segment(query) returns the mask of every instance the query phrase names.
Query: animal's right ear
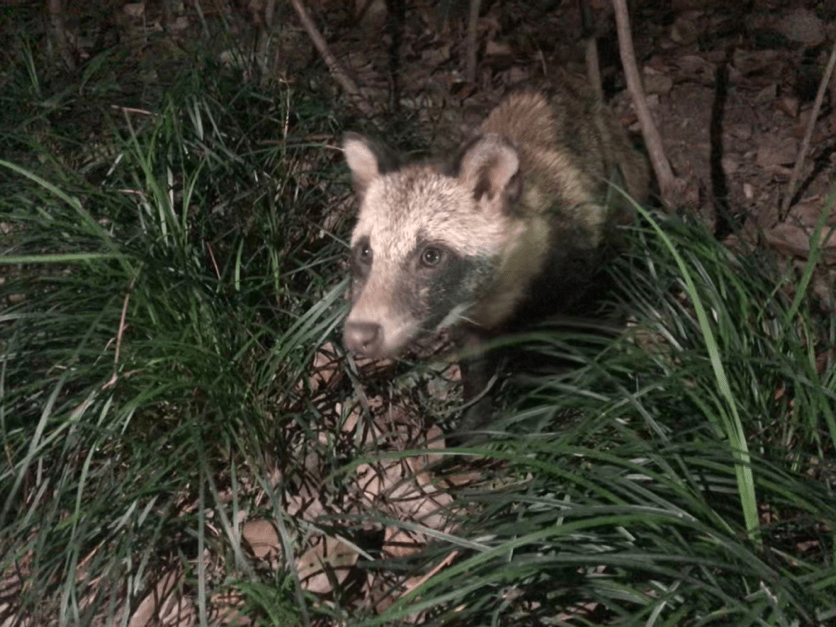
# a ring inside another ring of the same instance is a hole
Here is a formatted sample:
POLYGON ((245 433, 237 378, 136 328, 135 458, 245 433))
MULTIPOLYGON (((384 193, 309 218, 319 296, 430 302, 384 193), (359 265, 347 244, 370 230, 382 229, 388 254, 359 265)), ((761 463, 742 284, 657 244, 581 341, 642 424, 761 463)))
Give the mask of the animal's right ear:
POLYGON ((369 185, 378 177, 398 167, 398 156, 386 146, 356 133, 346 133, 343 142, 343 149, 346 161, 352 173, 353 184, 357 195, 362 198, 369 185))
POLYGON ((477 137, 465 146, 460 156, 457 170, 459 178, 472 189, 474 200, 486 202, 494 206, 503 207, 516 201, 521 192, 520 162, 517 150, 509 141, 499 135, 490 133, 477 137))

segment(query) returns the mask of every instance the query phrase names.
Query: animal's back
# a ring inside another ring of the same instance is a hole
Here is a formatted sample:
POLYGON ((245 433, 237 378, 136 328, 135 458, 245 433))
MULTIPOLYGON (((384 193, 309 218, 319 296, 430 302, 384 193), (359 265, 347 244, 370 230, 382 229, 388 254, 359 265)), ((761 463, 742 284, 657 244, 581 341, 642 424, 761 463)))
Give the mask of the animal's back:
POLYGON ((523 91, 511 94, 492 111, 481 127, 481 133, 495 133, 508 138, 518 150, 526 184, 519 204, 523 211, 537 213, 554 212, 558 221, 563 217, 566 227, 574 228, 588 227, 593 247, 600 242, 606 225, 615 212, 630 204, 611 188, 611 184, 623 185, 626 192, 639 203, 646 198, 649 185, 649 173, 646 161, 632 146, 624 130, 608 108, 589 93, 578 93, 565 85, 547 95, 539 91, 523 91))
POLYGON ((585 294, 609 249, 615 225, 624 223, 633 213, 632 202, 612 186, 622 187, 636 202, 644 201, 649 187, 649 171, 646 160, 632 145, 625 131, 609 109, 588 93, 579 93, 565 86, 546 95, 541 91, 527 90, 513 93, 492 111, 480 128, 480 134, 493 133, 508 139, 516 147, 523 179, 521 197, 512 208, 533 226, 529 235, 532 245, 521 247, 515 263, 526 268, 509 266, 501 273, 493 292, 476 311, 476 319, 487 318, 479 310, 495 312, 494 319, 506 322, 534 317, 544 314, 565 312, 585 294), (537 234, 547 233, 547 242, 537 234), (521 281, 526 292, 520 296, 521 281))

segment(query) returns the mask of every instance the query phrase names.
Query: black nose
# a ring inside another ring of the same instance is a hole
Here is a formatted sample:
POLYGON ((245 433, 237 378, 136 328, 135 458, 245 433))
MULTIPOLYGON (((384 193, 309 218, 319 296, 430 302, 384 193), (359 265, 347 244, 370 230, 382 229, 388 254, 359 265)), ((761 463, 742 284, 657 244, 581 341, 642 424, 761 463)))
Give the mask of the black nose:
POLYGON ((346 322, 344 329, 344 344, 347 349, 360 356, 374 357, 380 354, 383 343, 383 332, 381 327, 378 323, 362 322, 346 322))

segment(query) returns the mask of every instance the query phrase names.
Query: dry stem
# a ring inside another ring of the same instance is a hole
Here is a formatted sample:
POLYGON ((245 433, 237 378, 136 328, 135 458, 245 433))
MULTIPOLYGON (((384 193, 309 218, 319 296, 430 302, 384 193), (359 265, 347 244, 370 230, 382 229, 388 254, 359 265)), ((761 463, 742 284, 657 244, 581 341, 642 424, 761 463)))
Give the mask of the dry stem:
POLYGON ((467 32, 467 56, 466 77, 468 82, 475 83, 477 66, 477 45, 478 23, 481 0, 470 0, 470 8, 467 32))
POLYGON ((786 195, 783 200, 779 214, 779 222, 783 222, 787 216, 792 199, 795 193, 802 166, 810 145, 813 132, 822 104, 825 93, 836 65, 836 41, 834 45, 828 63, 820 83, 814 104, 804 137, 792 171, 786 195))
POLYGON ((344 91, 353 105, 364 115, 373 121, 374 109, 362 94, 357 86, 331 52, 321 34, 314 23, 307 9, 301 0, 290 0, 304 28, 332 74, 344 91))
POLYGON ((673 208, 682 185, 674 175, 664 151, 661 138, 650 113, 643 91, 634 52, 626 0, 613 0, 617 27, 620 55, 626 78, 629 92, 642 128, 642 133, 659 186, 663 204, 669 208, 673 208))

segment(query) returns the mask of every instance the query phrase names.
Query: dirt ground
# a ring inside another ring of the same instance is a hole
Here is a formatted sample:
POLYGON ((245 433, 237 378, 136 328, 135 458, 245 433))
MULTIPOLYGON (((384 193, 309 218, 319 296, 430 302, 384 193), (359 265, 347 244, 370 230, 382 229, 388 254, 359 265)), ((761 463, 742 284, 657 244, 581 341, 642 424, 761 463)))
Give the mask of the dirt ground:
MULTIPOLYGON (((826 223, 820 238, 822 260, 815 289, 826 309, 833 309, 831 265, 836 261, 836 238, 826 231, 836 223, 836 216, 823 215, 832 186, 836 140, 836 76, 822 85, 836 33, 836 3, 763 0, 744 2, 673 0, 671 2, 631 2, 631 21, 636 55, 650 110, 662 137, 665 153, 684 188, 676 210, 697 215, 730 245, 768 246, 799 267, 809 257, 811 237, 820 218, 826 223), (794 189, 790 191, 791 172, 799 157, 820 87, 826 89, 794 189)), ((434 2, 410 3, 396 16, 381 3, 371 2, 365 14, 328 37, 332 53, 355 78, 360 90, 384 121, 383 132, 394 134, 390 121, 406 118, 418 121, 435 150, 449 150, 509 88, 518 83, 547 80, 558 70, 585 76, 583 24, 578 2, 483 2, 478 23, 478 63, 475 84, 465 80, 467 8, 462 2, 445 15, 434 2)), ((597 37, 604 93, 624 124, 638 137, 642 134, 622 72, 611 2, 590 0, 588 5, 597 37)), ((319 18, 328 23, 329 12, 323 7, 319 18)))
MULTIPOLYGON (((608 102, 636 136, 642 135, 621 68, 612 3, 607 0, 482 1, 476 26, 476 73, 473 81, 466 79, 468 16, 472 2, 416 0, 234 0, 195 5, 179 0, 150 0, 133 3, 114 0, 99 4, 94 14, 84 3, 54 0, 39 9, 37 0, 8 0, 2 4, 28 11, 57 63, 77 69, 97 53, 119 43, 133 47, 132 61, 158 63, 201 39, 217 47, 218 60, 252 75, 255 67, 262 80, 276 80, 329 92, 357 116, 357 130, 373 128, 364 118, 373 117, 380 134, 397 146, 425 143, 436 153, 451 150, 510 88, 518 83, 547 81, 561 71, 585 77, 584 44, 591 27, 597 39, 603 85, 608 102), (365 106, 352 105, 334 69, 335 61, 354 84, 365 106), (324 42, 318 47, 299 17, 302 9, 324 42), (212 37, 212 24, 221 25, 231 37, 212 37), (580 6, 587 7, 589 19, 583 21, 580 6)), ((719 239, 769 245, 792 258, 803 259, 809 255, 809 239, 824 208, 834 169, 836 78, 830 77, 794 191, 789 191, 792 168, 798 159, 836 34, 836 3, 795 0, 751 0, 745 3, 716 0, 636 0, 629 3, 635 53, 650 109, 660 131, 666 155, 684 188, 675 209, 696 214, 713 228, 719 239)), ((821 237, 823 261, 836 262, 836 238, 821 237)))
MULTIPOLYGON (((828 3, 765 1, 742 3, 679 1, 667 2, 633 2, 631 18, 636 54, 651 112, 659 128, 670 164, 688 188, 680 210, 697 212, 721 238, 741 229, 750 241, 764 241, 795 255, 805 255, 805 232, 820 214, 832 180, 836 117, 833 112, 836 80, 831 79, 814 129, 788 219, 779 214, 836 33, 836 6, 828 3)), ((400 91, 400 110, 416 115, 430 132, 440 128, 444 137, 451 137, 444 118, 455 117, 464 128, 473 127, 492 103, 517 82, 541 80, 559 68, 581 75, 585 73, 581 17, 576 2, 529 3, 484 3, 478 24, 479 60, 476 85, 463 80, 466 15, 445 18, 432 3, 410 3, 402 18, 396 77, 391 71, 391 34, 398 21, 392 17, 366 16, 355 29, 333 39, 332 51, 344 62, 371 103, 389 103, 393 85, 400 91), (384 37, 368 36, 383 25, 384 37)), ((624 123, 636 134, 641 134, 620 67, 615 25, 609 2, 591 2, 606 94, 624 123)))

